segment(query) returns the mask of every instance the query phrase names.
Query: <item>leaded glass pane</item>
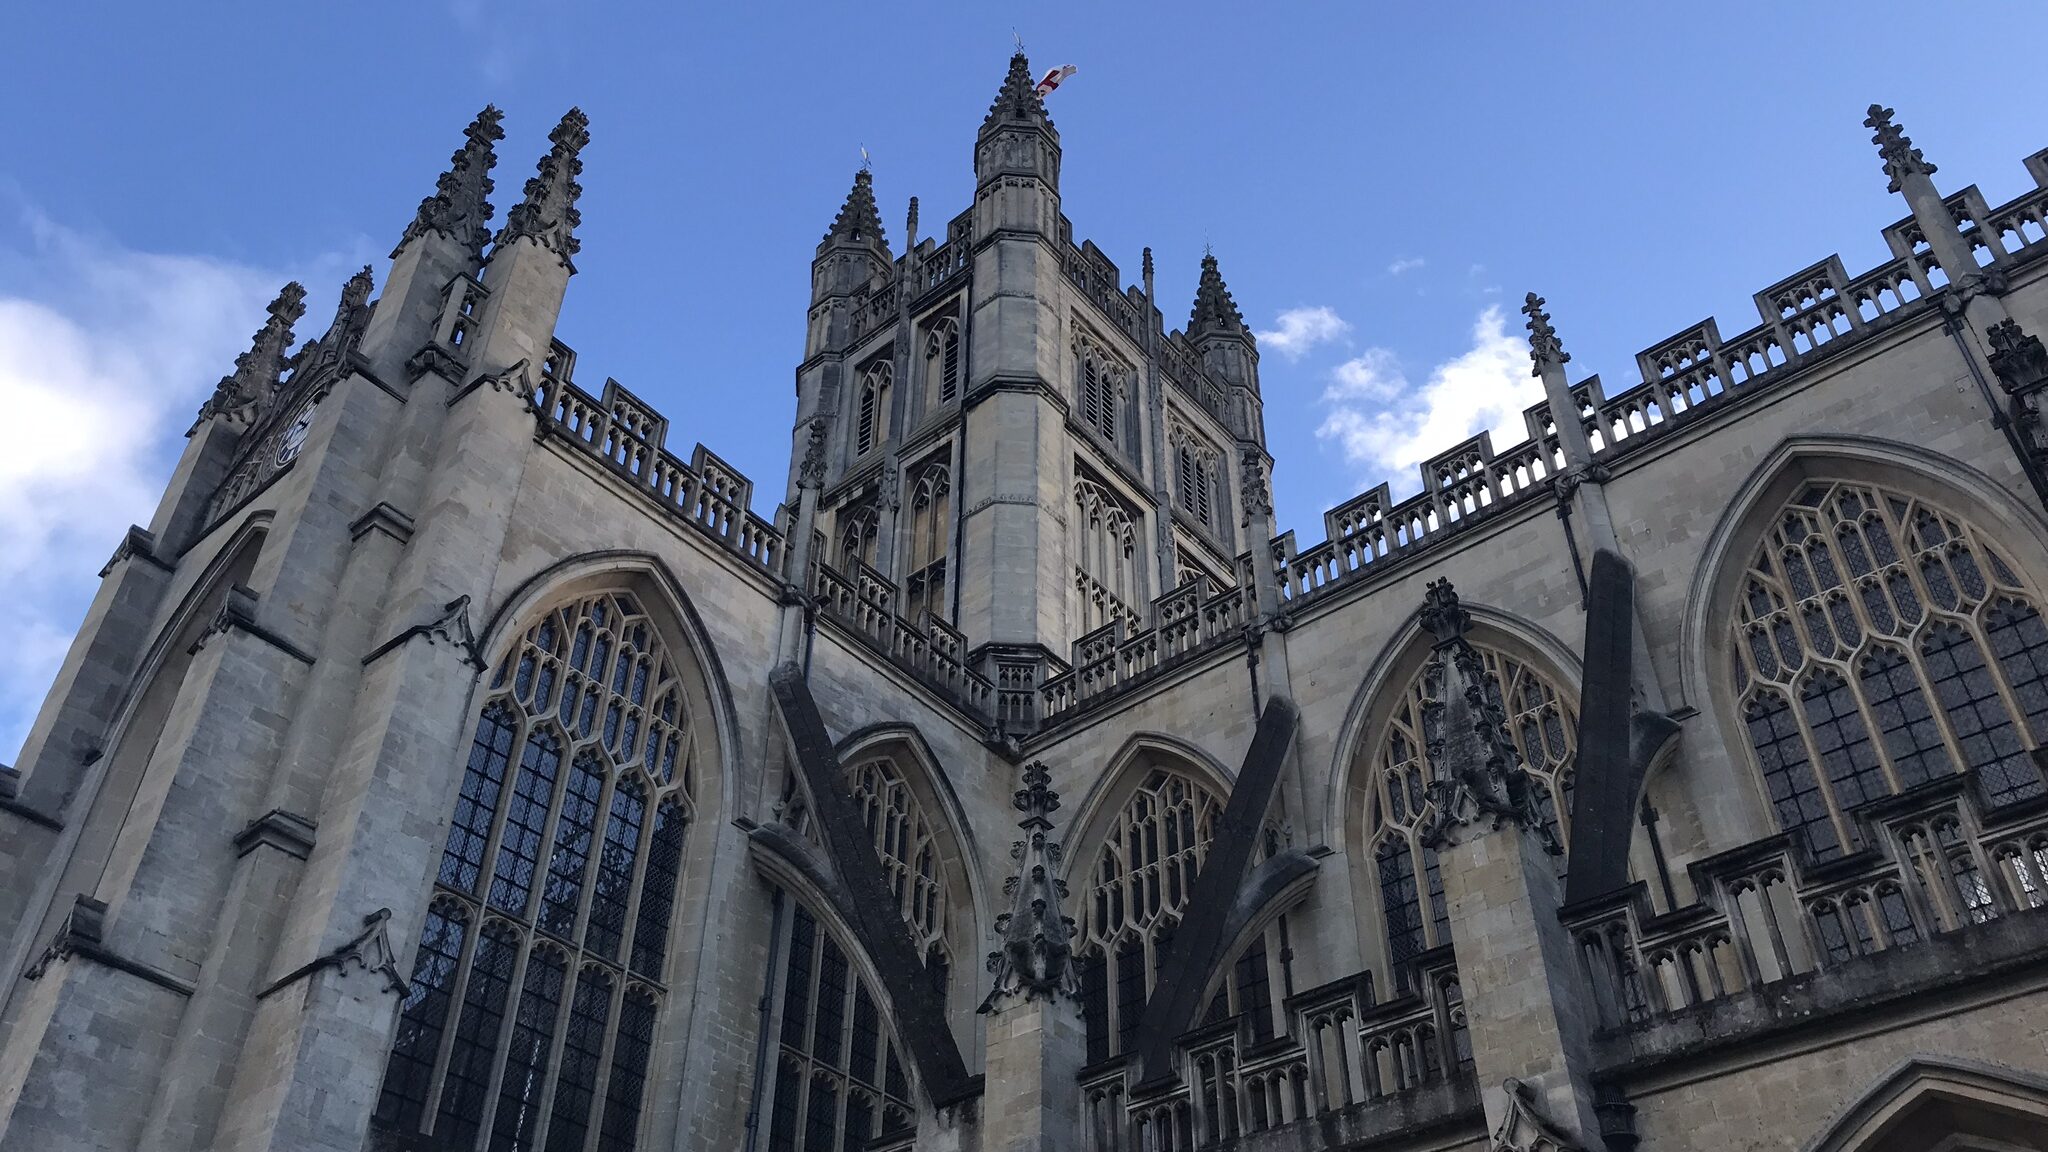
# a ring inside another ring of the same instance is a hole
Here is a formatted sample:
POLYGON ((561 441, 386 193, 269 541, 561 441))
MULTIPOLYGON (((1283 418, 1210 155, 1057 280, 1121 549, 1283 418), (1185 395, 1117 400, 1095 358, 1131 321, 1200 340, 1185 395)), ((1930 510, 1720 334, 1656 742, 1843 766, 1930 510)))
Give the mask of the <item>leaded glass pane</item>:
POLYGON ((635 971, 659 978, 676 909, 684 840, 691 809, 690 722, 682 682, 657 630, 633 596, 607 591, 554 607, 529 626, 488 676, 418 955, 373 1125, 416 1134, 427 1101, 438 1096, 433 1138, 437 1146, 528 1152, 545 1127, 547 1147, 582 1149, 592 1127, 606 1152, 634 1147, 662 989, 635 983, 613 1030, 613 995, 623 979, 622 951, 635 971), (617 758, 639 759, 643 740, 656 780, 631 774, 607 797, 605 787, 617 758), (600 1125, 594 1086, 606 1051, 612 1052, 600 1125), (486 910, 493 914, 463 967, 467 925, 483 923, 486 910), (570 939, 586 901, 591 909, 584 948, 570 939), (535 941, 533 927, 557 938, 535 941))

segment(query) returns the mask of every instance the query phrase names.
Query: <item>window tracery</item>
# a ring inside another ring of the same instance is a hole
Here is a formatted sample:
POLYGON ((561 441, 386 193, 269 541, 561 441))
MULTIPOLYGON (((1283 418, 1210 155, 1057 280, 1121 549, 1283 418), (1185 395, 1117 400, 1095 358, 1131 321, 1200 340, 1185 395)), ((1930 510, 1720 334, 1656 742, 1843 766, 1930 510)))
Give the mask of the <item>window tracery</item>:
POLYGON ((902 1059, 879 1008, 883 1001, 853 967, 843 945, 801 902, 793 901, 794 913, 780 926, 780 970, 768 973, 774 1015, 779 1018, 777 1056, 769 1106, 768 1152, 838 1152, 865 1147, 875 1136, 902 1132, 914 1126, 916 1113, 902 1059))
POLYGON ((872 500, 844 509, 838 513, 838 524, 840 569, 847 574, 854 573, 858 564, 873 567, 877 557, 879 512, 872 500))
POLYGON ((1127 422, 1123 418, 1128 398, 1129 371, 1090 338, 1082 335, 1075 343, 1076 369, 1076 409, 1081 421, 1119 451, 1125 451, 1125 445, 1119 434, 1127 422))
POLYGON ((1080 603, 1080 632, 1088 632, 1121 618, 1133 629, 1141 624, 1135 606, 1143 602, 1133 520, 1120 501, 1097 482, 1083 478, 1075 482, 1077 547, 1076 580, 1080 603))
MULTIPOLYGON (((1371 873, 1378 893, 1389 973, 1397 983, 1408 978, 1407 960, 1450 941, 1448 909, 1437 854, 1422 841, 1421 830, 1433 804, 1425 790, 1433 772, 1423 728, 1424 669, 1418 668, 1402 691, 1389 719, 1370 749, 1371 873)), ((1475 645, 1489 678, 1489 690, 1506 717, 1510 737, 1535 785, 1537 808, 1560 842, 1567 842, 1577 724, 1576 703, 1559 685, 1519 658, 1483 643, 1475 645)))
POLYGON ((942 621, 951 616, 947 585, 951 497, 949 469, 943 461, 932 461, 915 472, 912 485, 908 575, 905 581, 905 616, 914 622, 921 621, 921 612, 927 611, 942 621))
POLYGON ((375 1115, 377 1125, 403 1133, 430 1133, 437 1144, 512 1152, 540 1148, 581 1152, 595 1126, 598 1149, 631 1152, 639 1138, 686 832, 692 813, 694 748, 684 684, 662 638, 632 594, 604 591, 557 607, 533 624, 495 669, 479 713, 375 1115))
POLYGON ((2028 750, 2048 733, 2048 635, 2033 593, 2008 559, 1971 524, 1918 497, 1868 484, 1820 481, 1806 484, 1782 507, 1745 574, 1732 628, 1731 676, 1741 717, 1775 818, 1814 859, 1827 859, 1860 846, 1849 813, 1864 803, 1963 769, 1976 770, 1983 798, 1993 807, 2048 792, 2028 750))
POLYGON ((865 456, 887 435, 887 392, 893 378, 893 366, 884 359, 869 367, 862 377, 858 392, 855 433, 855 457, 865 456))
MULTIPOLYGON (((1129 1051, 1166 954, 1223 811, 1224 799, 1194 776, 1168 767, 1153 767, 1120 806, 1086 876, 1087 889, 1079 903, 1075 942, 1090 1063, 1129 1051)), ((1274 980, 1270 968, 1280 949, 1267 946, 1266 935, 1285 931, 1284 920, 1253 939, 1231 966, 1207 1009, 1209 1020, 1251 1012, 1254 1035, 1271 1035, 1274 980)), ((1262 859, 1277 849, 1277 832, 1268 825, 1258 855, 1262 859)))
POLYGON ((926 339, 925 350, 926 411, 931 411, 956 399, 958 395, 961 370, 961 339, 957 320, 948 318, 931 327, 926 339))

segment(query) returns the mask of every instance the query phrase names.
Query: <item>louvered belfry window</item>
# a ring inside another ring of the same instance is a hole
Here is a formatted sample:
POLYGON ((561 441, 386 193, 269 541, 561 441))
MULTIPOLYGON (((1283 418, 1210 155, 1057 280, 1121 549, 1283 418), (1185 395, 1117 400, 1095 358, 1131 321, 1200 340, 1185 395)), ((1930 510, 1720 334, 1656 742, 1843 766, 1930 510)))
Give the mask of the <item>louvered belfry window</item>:
POLYGON ((666 966, 692 800, 695 745, 684 685, 657 628, 631 594, 607 591, 552 608, 530 626, 491 676, 474 732, 373 1123, 409 1136, 425 1134, 436 1148, 626 1152, 639 1146, 658 1019, 666 996, 666 966))
POLYGON ((1825 860, 1862 847, 1851 813, 1862 804, 1958 771, 1974 771, 1981 800, 1993 808, 2048 792, 2028 752, 2048 734, 2048 637, 2035 592, 1987 535, 1952 512, 1915 496, 1862 482, 1808 482, 1780 509, 1745 573, 1732 624, 1731 676, 1741 720, 1775 818, 1812 859, 1825 860))

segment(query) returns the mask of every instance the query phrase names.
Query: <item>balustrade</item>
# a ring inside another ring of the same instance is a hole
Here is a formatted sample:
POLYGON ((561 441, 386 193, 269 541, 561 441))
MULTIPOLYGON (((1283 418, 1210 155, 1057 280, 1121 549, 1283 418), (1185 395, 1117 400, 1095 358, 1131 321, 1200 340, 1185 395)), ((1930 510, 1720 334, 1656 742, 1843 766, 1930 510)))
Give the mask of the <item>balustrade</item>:
POLYGON ((1981 804, 1973 775, 1963 773, 1864 806, 1853 813, 1861 850, 1829 861, 1812 863, 1781 834, 1693 864, 1691 871, 1698 902, 1660 915, 1651 908, 1642 884, 1602 901, 1564 911, 1604 1027, 1625 1027, 1721 1000, 2048 904, 2048 804, 2034 803, 1993 809, 1981 804))

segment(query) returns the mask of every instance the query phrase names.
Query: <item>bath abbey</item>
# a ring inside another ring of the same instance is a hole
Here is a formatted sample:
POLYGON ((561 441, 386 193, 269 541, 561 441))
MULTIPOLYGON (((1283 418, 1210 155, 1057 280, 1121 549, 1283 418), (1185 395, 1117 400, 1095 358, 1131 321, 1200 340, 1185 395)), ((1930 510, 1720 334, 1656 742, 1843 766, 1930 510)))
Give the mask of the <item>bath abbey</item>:
POLYGON ((1914 144, 1889 108, 1870 107, 1868 162, 1840 178, 1889 182, 1883 264, 1798 252, 1726 335, 1710 317, 1648 346, 1621 381, 1574 372, 1568 301, 1526 297, 1529 371, 1542 390, 1515 445, 1481 434, 1326 512, 1320 541, 1275 532, 1256 343, 1213 255, 1164 285, 1145 250, 1136 283, 1062 214, 1060 141, 1020 52, 973 139, 974 199, 944 221, 885 226, 866 171, 856 174, 812 261, 785 477, 746 477, 557 335, 576 259, 587 118, 570 110, 515 198, 493 188, 502 114, 486 107, 413 214, 394 196, 390 264, 349 279, 330 323, 310 323, 291 283, 197 414, 153 518, 112 541, 96 594, 0 795, 0 1152, 1333 1152, 1340 1149, 1500 1152, 2009 1152, 2048 1144, 2048 149, 1986 179, 2029 189, 2000 204, 1937 166, 1939 124, 1914 144))

